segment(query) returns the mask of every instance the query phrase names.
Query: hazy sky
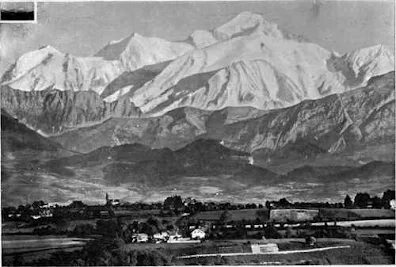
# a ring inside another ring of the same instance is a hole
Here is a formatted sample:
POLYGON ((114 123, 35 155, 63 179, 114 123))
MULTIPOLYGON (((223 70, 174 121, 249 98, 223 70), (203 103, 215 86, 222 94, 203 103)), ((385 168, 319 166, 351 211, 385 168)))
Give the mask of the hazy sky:
POLYGON ((259 13, 263 15, 265 19, 276 23, 282 28, 294 33, 303 35, 328 49, 343 53, 359 48, 377 44, 385 44, 394 49, 394 1, 330 1, 308 0, 304 1, 210 2, 76 2, 64 3, 38 3, 38 24, 18 25, 0 24, 0 73, 19 56, 28 51, 34 50, 41 46, 49 44, 62 51, 79 56, 85 56, 92 55, 111 40, 116 40, 127 36, 134 32, 147 36, 155 36, 171 40, 184 40, 194 29, 211 29, 227 21, 241 12, 248 11, 259 13))

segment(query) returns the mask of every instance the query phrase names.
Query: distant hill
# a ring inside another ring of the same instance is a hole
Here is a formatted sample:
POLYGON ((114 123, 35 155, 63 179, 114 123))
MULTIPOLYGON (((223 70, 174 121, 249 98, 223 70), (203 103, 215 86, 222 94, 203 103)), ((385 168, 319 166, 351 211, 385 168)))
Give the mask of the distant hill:
POLYGON ((169 180, 180 179, 184 176, 200 176, 223 175, 231 175, 232 179, 241 180, 245 183, 261 182, 259 180, 271 179, 279 176, 277 174, 261 168, 254 166, 248 164, 250 154, 245 152, 236 151, 222 146, 218 141, 199 139, 176 151, 168 149, 152 149, 140 144, 123 145, 114 147, 104 147, 89 153, 49 161, 45 166, 55 173, 62 174, 66 168, 93 168, 99 166, 101 167, 104 175, 104 179, 109 183, 119 184, 125 182, 135 182, 142 183, 148 186, 153 185, 167 185, 169 180))
POLYGON ((339 171, 335 173, 331 173, 321 176, 321 179, 329 181, 342 180, 351 180, 356 178, 361 179, 368 179, 377 177, 390 176, 395 177, 395 162, 390 162, 374 161, 359 167, 350 169, 349 170, 339 171))
POLYGON ((37 151, 57 151, 61 146, 61 145, 53 141, 46 138, 39 134, 35 131, 30 129, 7 113, 5 110, 1 109, 1 139, 2 151, 5 152, 5 151, 10 152, 24 150, 29 149, 37 151))

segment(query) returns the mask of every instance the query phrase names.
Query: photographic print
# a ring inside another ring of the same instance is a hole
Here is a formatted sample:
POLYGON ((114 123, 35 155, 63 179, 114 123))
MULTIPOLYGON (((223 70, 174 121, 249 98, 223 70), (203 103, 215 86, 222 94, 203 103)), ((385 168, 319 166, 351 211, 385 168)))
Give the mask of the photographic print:
POLYGON ((16 22, 20 23, 23 21, 32 22, 30 21, 35 21, 35 3, 33 2, 3 2, 1 3, 0 4, 0 22, 16 22))
POLYGON ((395 264, 395 258, 395 5, 394 1, 137 1, 1 3, 0 35, 2 266, 9 266, 254 265, 328 265, 395 264), (37 23, 2 23, 32 19, 37 23))

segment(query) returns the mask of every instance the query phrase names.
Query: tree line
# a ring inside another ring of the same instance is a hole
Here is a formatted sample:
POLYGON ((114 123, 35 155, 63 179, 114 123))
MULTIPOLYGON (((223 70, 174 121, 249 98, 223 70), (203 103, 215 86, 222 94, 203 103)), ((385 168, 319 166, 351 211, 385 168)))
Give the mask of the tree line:
POLYGON ((379 209, 383 208, 387 209, 391 208, 391 200, 395 200, 395 190, 391 190, 389 189, 383 193, 382 198, 381 198, 377 196, 369 196, 371 195, 365 192, 360 192, 356 194, 353 201, 351 197, 347 195, 344 200, 344 207, 347 208, 374 208, 379 209))

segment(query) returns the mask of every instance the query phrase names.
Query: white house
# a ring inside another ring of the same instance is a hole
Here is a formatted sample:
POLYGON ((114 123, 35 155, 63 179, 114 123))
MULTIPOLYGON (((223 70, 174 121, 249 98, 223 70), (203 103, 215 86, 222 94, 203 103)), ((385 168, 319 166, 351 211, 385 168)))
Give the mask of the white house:
POLYGON ((393 200, 390 200, 390 205, 391 209, 395 210, 396 204, 395 199, 391 199, 393 200))
POLYGON ((204 239, 206 235, 204 231, 200 229, 196 229, 192 231, 191 234, 191 238, 194 239, 204 239))
POLYGON ((254 160, 253 156, 250 156, 248 159, 250 165, 254 165, 254 160))
POLYGON ((159 241, 167 241, 169 238, 169 234, 166 232, 159 232, 161 233, 157 233, 153 235, 153 238, 159 241))
POLYGON ((168 242, 171 241, 176 241, 180 239, 182 239, 182 235, 181 235, 177 233, 174 234, 169 236, 169 238, 168 242))
POLYGON ((53 214, 51 209, 43 209, 39 211, 39 215, 42 217, 53 217, 53 214))
POLYGON ((142 243, 147 242, 148 242, 148 235, 143 233, 139 233, 137 234, 133 234, 132 237, 132 242, 142 243))

